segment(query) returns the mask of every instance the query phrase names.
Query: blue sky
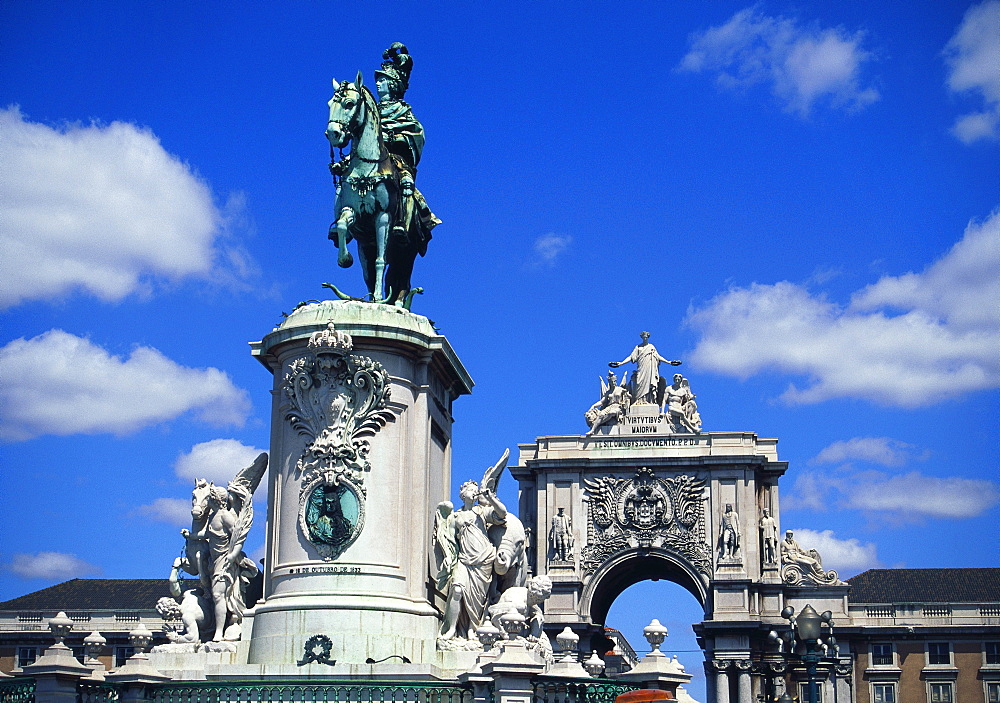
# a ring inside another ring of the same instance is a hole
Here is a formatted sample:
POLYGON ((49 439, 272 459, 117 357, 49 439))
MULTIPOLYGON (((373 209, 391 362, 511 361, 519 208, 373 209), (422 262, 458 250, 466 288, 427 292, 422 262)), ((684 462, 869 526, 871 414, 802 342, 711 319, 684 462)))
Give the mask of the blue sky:
MULTIPOLYGON (((360 68, 369 83, 386 45, 403 40, 415 59, 408 99, 428 132, 418 184, 442 221, 413 279, 428 291, 413 306, 441 327, 476 380, 475 392, 455 403, 454 480, 476 477, 506 448, 545 434, 581 432, 607 362, 627 355, 644 328, 664 355, 682 359, 708 430, 745 430, 780 439, 779 456, 791 464, 782 484, 782 523, 846 576, 873 566, 997 566, 998 477, 996 442, 1000 375, 1000 3, 735 2, 645 3, 466 3, 63 3, 12 1, 0 5, 0 425, 2 468, 0 600, 74 576, 163 577, 180 546, 178 514, 193 475, 230 472, 267 444, 270 378, 248 349, 300 301, 324 297, 323 280, 361 293, 360 271, 338 269, 326 231, 334 209, 324 131, 332 78, 351 79, 360 68)), ((634 612, 626 595, 611 616, 670 619, 664 612, 634 612)), ((517 503, 509 475, 500 497, 517 503)), ((664 649, 682 648, 676 625, 664 649)))

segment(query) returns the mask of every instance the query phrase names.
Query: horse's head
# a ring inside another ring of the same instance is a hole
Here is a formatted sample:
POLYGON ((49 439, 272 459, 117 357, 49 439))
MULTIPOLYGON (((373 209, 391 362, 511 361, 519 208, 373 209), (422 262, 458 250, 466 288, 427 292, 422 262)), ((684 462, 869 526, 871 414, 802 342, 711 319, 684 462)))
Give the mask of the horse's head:
POLYGON ((197 479, 192 494, 192 504, 191 515, 193 520, 197 522, 202 520, 207 516, 210 506, 210 501, 213 485, 202 479, 197 479))
POLYGON ((354 83, 346 82, 338 83, 334 78, 333 85, 335 92, 328 104, 330 108, 328 125, 326 134, 332 146, 339 148, 344 147, 359 130, 364 123, 366 108, 366 90, 363 85, 363 78, 360 70, 354 83))

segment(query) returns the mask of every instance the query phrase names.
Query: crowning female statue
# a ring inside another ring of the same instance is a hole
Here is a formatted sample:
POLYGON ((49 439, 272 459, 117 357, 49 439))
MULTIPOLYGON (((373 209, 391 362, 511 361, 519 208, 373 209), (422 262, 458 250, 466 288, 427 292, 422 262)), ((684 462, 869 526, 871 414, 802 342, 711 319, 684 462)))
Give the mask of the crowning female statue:
MULTIPOLYGON (((384 52, 382 66, 375 74, 379 103, 363 84, 360 71, 354 83, 334 81, 335 94, 331 100, 327 134, 331 147, 330 170, 337 184, 336 221, 330 226, 329 237, 338 244, 338 264, 345 268, 352 265, 353 258, 347 249, 348 242, 354 238, 370 297, 373 302, 394 304, 408 308, 417 289, 411 289, 410 279, 415 256, 425 254, 432 229, 441 222, 429 209, 423 196, 415 187, 415 178, 424 143, 423 127, 403 98, 408 86, 413 61, 404 45, 397 42, 384 52), (335 149, 344 148, 350 142, 351 154, 338 161, 333 158, 335 149)), ((342 298, 350 299, 331 284, 323 284, 342 298)))
POLYGON ((636 404, 661 404, 663 389, 660 384, 659 363, 665 363, 676 366, 682 363, 676 360, 668 360, 661 356, 653 345, 648 342, 651 333, 644 331, 639 334, 642 340, 641 344, 636 346, 628 357, 619 362, 610 362, 609 367, 616 368, 627 363, 636 363, 636 369, 632 377, 632 401, 636 404))

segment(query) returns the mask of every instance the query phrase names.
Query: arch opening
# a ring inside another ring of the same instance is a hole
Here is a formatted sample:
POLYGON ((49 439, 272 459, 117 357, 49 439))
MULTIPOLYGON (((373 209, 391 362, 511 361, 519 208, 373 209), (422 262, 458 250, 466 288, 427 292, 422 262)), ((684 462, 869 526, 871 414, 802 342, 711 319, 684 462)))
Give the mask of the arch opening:
POLYGON ((673 581, 664 579, 646 579, 628 586, 615 598, 608 612, 604 625, 619 631, 634 649, 637 656, 641 658, 649 653, 650 646, 643 636, 643 629, 654 617, 668 629, 668 636, 660 648, 663 653, 671 657, 676 656, 688 674, 692 675, 691 681, 683 686, 696 701, 706 701, 706 684, 704 668, 704 654, 692 625, 702 621, 704 614, 703 607, 688 589, 673 581))
POLYGON ((701 578, 685 563, 666 551, 654 549, 633 549, 620 553, 609 560, 596 571, 586 585, 581 599, 582 611, 589 614, 591 621, 596 624, 604 624, 611 605, 626 589, 640 582, 650 580, 654 581, 663 580, 673 582, 688 591, 702 607, 702 616, 706 612, 707 590, 701 578))

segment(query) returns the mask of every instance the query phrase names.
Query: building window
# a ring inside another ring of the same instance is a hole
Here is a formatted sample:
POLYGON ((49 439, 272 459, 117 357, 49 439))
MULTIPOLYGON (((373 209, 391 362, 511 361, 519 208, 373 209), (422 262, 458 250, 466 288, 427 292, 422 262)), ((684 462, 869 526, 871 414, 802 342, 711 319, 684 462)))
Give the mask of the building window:
POLYGON ((872 684, 872 699, 873 703, 896 703, 895 684, 891 683, 872 684))
POLYGON ((950 681, 945 683, 933 683, 929 684, 930 698, 930 703, 953 703, 953 685, 950 681))
POLYGON ((950 649, 949 643, 933 642, 927 644, 928 660, 928 665, 947 665, 951 664, 950 649))
POLYGON ((72 646, 71 648, 73 656, 80 662, 83 663, 85 659, 86 655, 85 647, 82 645, 78 646, 72 646))
POLYGON ((30 665, 34 663, 38 657, 38 647, 18 647, 17 653, 18 657, 18 667, 22 668, 30 665))
POLYGON ((135 652, 135 648, 130 646, 116 646, 114 649, 114 654, 115 668, 124 666, 128 658, 132 656, 135 652))
MULTIPOLYGON (((800 696, 799 701, 802 703, 809 703, 809 683, 803 682, 800 685, 800 696)), ((816 683, 816 703, 822 703, 823 700, 822 695, 822 683, 818 681, 816 683)))
POLYGON ((987 703, 1000 703, 1000 683, 988 682, 986 684, 986 697, 987 703))
POLYGON ((890 666, 894 664, 893 655, 893 649, 892 644, 883 643, 879 644, 872 644, 872 666, 890 666))
POLYGON ((1000 642, 986 642, 984 646, 985 656, 985 663, 988 665, 1000 665, 1000 642))

